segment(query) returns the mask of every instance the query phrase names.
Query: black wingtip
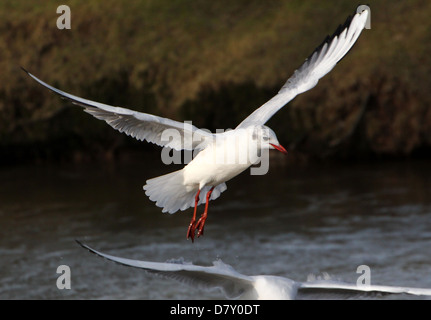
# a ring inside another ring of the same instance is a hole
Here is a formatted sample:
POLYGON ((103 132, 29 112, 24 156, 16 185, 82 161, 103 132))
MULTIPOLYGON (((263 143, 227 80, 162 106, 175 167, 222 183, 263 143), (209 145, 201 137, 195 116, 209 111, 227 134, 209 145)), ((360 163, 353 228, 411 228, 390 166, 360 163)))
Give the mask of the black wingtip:
POLYGON ((91 253, 95 255, 108 261, 113 262, 120 265, 133 268, 133 266, 122 263, 121 262, 110 259, 102 254, 83 243, 77 239, 74 240, 83 248, 87 250, 91 253))
POLYGON ((76 244, 78 244, 83 248, 88 250, 89 252, 94 253, 94 250, 93 250, 89 247, 77 239, 74 240, 78 243, 76 244))
MULTIPOLYGON (((99 253, 95 250, 83 243, 77 239, 74 240, 78 243, 76 244, 78 244, 83 248, 89 251, 90 253, 100 257, 107 260, 111 261, 111 260, 105 257, 99 253)), ((119 264, 121 264, 120 262, 119 264)))
POLYGON ((352 14, 348 16, 343 24, 338 25, 338 26, 335 31, 335 32, 332 33, 332 35, 327 35, 323 42, 317 47, 315 51, 319 51, 325 44, 326 43, 329 45, 335 37, 338 37, 345 29, 349 27, 352 21, 355 14, 352 14))
POLYGON ((20 67, 25 73, 30 74, 30 72, 26 70, 23 66, 20 66, 20 67))
MULTIPOLYGON (((311 58, 315 53, 320 51, 325 44, 329 44, 328 45, 332 42, 334 38, 340 36, 340 35, 345 29, 349 28, 351 24, 353 19, 357 13, 357 7, 354 12, 348 16, 343 24, 338 25, 338 26, 335 31, 332 35, 327 35, 326 37, 320 45, 316 47, 316 49, 307 57, 306 61, 310 60, 311 58)), ((341 61, 344 57, 340 60, 341 61)))
POLYGON ((112 261, 104 256, 100 253, 94 249, 93 249, 87 245, 83 243, 77 239, 74 240, 83 248, 87 250, 91 253, 102 258, 107 260, 112 261))

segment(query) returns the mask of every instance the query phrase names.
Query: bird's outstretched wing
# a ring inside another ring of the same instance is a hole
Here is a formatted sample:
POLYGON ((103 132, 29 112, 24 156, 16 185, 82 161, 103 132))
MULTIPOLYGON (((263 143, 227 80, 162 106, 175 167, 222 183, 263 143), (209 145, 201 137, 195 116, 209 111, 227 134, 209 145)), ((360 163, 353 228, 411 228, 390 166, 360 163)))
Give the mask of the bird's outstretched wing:
POLYGON ((318 280, 316 281, 304 282, 299 285, 297 299, 305 299, 318 296, 330 297, 331 296, 341 298, 358 296, 363 297, 373 296, 381 294, 383 295, 388 294, 405 294, 419 296, 431 296, 431 289, 421 288, 414 288, 393 286, 373 285, 360 285, 352 284, 339 281, 329 280, 318 280))
POLYGON ((366 24, 369 11, 365 10, 360 13, 356 13, 353 17, 349 17, 344 25, 340 26, 337 30, 331 37, 327 37, 323 43, 315 50, 299 69, 296 70, 277 94, 271 99, 251 114, 239 124, 237 128, 243 128, 251 125, 264 124, 280 109, 299 94, 309 90, 315 86, 321 78, 331 71, 336 64, 343 58, 355 43, 366 24))
POLYGON ((183 261, 162 263, 144 261, 122 258, 106 254, 95 250, 77 240, 76 240, 79 245, 93 253, 114 262, 127 266, 142 269, 153 274, 167 278, 173 279, 197 288, 208 289, 220 288, 225 294, 227 298, 242 298, 246 296, 249 299, 255 299, 259 297, 258 289, 256 289, 256 280, 263 279, 266 287, 259 288, 261 294, 269 294, 262 291, 274 290, 274 283, 276 283, 279 291, 284 293, 283 298, 287 292, 290 299, 339 299, 364 298, 375 296, 381 294, 404 294, 420 296, 427 296, 431 297, 431 289, 376 285, 362 286, 357 285, 334 280, 318 280, 303 282, 297 282, 287 278, 270 276, 247 276, 237 272, 231 266, 227 265, 220 261, 215 261, 212 266, 198 266, 183 261))
POLYGON ((60 90, 49 85, 24 69, 26 73, 40 84, 75 104, 84 107, 84 110, 98 119, 103 120, 108 124, 119 131, 139 140, 151 142, 160 146, 167 147, 177 150, 183 150, 203 149, 208 143, 212 141, 213 136, 210 132, 199 129, 189 123, 184 123, 169 119, 120 107, 115 107, 78 97, 60 90))
POLYGON ((220 261, 215 261, 213 266, 199 266, 181 261, 177 263, 163 263, 143 261, 123 258, 110 255, 97 251, 77 240, 76 240, 82 247, 99 256, 123 265, 142 269, 154 274, 179 281, 197 288, 211 290, 217 288, 221 289, 228 298, 237 298, 247 291, 253 290, 253 278, 241 274, 237 272, 231 267, 220 261))

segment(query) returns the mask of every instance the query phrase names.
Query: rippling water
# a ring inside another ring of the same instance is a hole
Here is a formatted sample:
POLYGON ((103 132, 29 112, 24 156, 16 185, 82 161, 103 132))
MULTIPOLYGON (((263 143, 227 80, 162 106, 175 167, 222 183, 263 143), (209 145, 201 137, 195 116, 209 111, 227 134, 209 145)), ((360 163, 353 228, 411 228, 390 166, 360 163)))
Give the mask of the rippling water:
POLYGON ((356 283, 357 276, 356 270, 359 265, 368 265, 371 269, 371 283, 376 284, 431 288, 431 167, 427 161, 340 166, 318 165, 309 167, 272 165, 266 176, 250 176, 247 172, 228 183, 228 190, 218 199, 211 203, 204 236, 192 243, 184 238, 193 210, 170 215, 162 213, 143 193, 142 186, 146 179, 174 170, 168 166, 150 167, 158 161, 149 161, 140 165, 127 165, 83 167, 20 167, 0 169, 0 240, 0 299, 215 299, 224 297, 219 291, 207 292, 181 285, 171 280, 156 278, 142 271, 124 267, 95 256, 75 244, 78 239, 100 251, 124 257, 152 261, 164 261, 174 258, 183 258, 196 264, 208 265, 219 258, 243 274, 267 274, 284 276, 304 282, 310 274, 318 275, 326 272, 334 278, 356 283), (58 265, 68 265, 71 270, 71 290, 59 290, 56 285, 58 265))

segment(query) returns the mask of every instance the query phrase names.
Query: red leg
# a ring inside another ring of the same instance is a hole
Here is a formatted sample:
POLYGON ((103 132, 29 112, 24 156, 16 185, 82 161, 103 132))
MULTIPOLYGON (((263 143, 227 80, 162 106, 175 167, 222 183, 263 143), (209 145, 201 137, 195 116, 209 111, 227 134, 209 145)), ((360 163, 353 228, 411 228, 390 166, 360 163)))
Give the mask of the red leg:
POLYGON ((194 213, 188 229, 187 234, 187 239, 189 239, 189 236, 192 240, 192 242, 194 242, 194 238, 196 226, 195 224, 196 218, 196 213, 199 200, 200 190, 201 189, 199 189, 195 197, 195 200, 194 213))
POLYGON ((204 213, 203 213, 197 223, 195 228, 199 230, 198 231, 197 236, 199 237, 203 234, 205 222, 207 218, 208 212, 208 208, 210 196, 214 189, 214 187, 212 187, 208 192, 206 196, 206 200, 205 209, 204 213))

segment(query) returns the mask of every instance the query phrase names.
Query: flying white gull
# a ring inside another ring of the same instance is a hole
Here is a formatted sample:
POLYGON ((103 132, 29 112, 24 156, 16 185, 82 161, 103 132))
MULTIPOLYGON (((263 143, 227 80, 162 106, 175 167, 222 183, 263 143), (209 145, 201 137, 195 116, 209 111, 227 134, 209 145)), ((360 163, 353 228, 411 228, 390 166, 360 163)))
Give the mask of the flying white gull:
POLYGON ((254 164, 262 160, 269 149, 275 149, 287 154, 286 149, 280 145, 274 131, 264 125, 274 114, 296 96, 314 87, 322 77, 328 73, 347 53, 355 43, 366 24, 369 11, 365 10, 348 18, 345 24, 339 27, 335 33, 326 39, 294 73, 275 96, 247 117, 233 130, 215 134, 199 129, 192 125, 119 107, 115 107, 81 98, 62 91, 51 86, 26 71, 37 82, 75 104, 84 107, 85 111, 97 118, 106 121, 110 126, 139 140, 145 140, 163 147, 167 147, 177 150, 193 150, 199 152, 183 169, 162 176, 147 180, 144 189, 147 196, 166 212, 172 213, 194 206, 194 213, 187 232, 187 238, 194 240, 196 231, 198 237, 203 234, 205 222, 207 218, 209 200, 213 200, 219 197, 221 193, 227 189, 225 182, 236 176, 254 164), (196 212, 198 205, 205 202, 205 210, 196 222, 196 212), (165 133, 173 130, 177 133, 176 138, 172 139, 163 138, 165 133), (226 161, 226 155, 230 160, 226 161))
POLYGON ((213 262, 213 266, 200 266, 180 261, 173 263, 164 263, 135 260, 113 256, 95 250, 88 246, 77 241, 82 247, 97 255, 125 266, 142 269, 156 275, 178 281, 200 289, 212 290, 217 288, 223 292, 226 297, 230 299, 284 300, 326 298, 364 298, 378 294, 406 294, 418 296, 431 296, 431 289, 375 285, 357 285, 334 280, 315 280, 304 282, 298 282, 285 277, 264 275, 252 276, 243 275, 219 260, 213 262))

